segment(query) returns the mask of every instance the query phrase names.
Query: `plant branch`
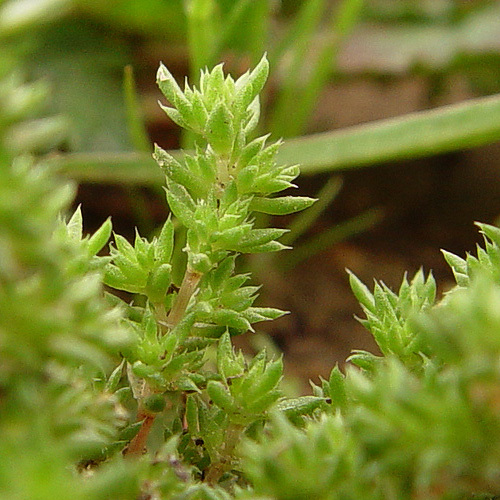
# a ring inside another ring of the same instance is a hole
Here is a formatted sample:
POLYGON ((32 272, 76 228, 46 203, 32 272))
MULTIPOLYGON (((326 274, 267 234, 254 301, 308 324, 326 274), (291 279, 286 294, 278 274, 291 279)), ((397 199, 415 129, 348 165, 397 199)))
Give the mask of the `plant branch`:
MULTIPOLYGON (((167 323, 170 328, 174 328, 181 320, 184 315, 189 302, 197 287, 202 275, 187 268, 179 292, 172 308, 167 318, 167 323)), ((125 456, 137 456, 142 454, 146 446, 146 442, 150 431, 155 420, 156 414, 148 412, 141 408, 139 408, 137 419, 138 422, 142 420, 142 424, 138 433, 132 440, 124 453, 125 456)))
POLYGON ((192 296, 196 290, 199 282, 202 276, 201 274, 191 270, 188 268, 185 273, 183 280, 174 304, 167 317, 167 323, 170 328, 175 327, 181 320, 192 296))
POLYGON ((124 456, 138 456, 142 455, 146 446, 147 438, 157 415, 151 413, 140 410, 137 416, 137 422, 142 420, 142 424, 137 434, 131 441, 129 445, 124 452, 124 456))

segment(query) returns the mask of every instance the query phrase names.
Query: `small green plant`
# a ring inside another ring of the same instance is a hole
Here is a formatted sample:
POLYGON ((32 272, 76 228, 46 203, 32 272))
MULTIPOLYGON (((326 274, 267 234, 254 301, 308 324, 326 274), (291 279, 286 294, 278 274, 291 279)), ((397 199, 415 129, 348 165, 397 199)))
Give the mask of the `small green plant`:
POLYGON ((158 71, 158 83, 172 107, 162 106, 170 118, 200 138, 194 155, 185 154, 180 162, 157 146, 153 155, 166 175, 166 196, 173 215, 186 230, 186 266, 181 283, 174 283, 176 261, 172 261, 174 242, 174 224, 170 217, 151 242, 137 235, 133 246, 117 234, 103 281, 109 286, 146 297, 146 306, 132 306, 129 323, 136 336, 136 343, 124 353, 128 365, 127 373, 138 408, 139 430, 127 449, 126 454, 141 454, 156 416, 169 406, 172 420, 164 424, 164 432, 173 435, 180 419, 186 433, 181 443, 185 456, 192 456, 193 463, 211 483, 234 468, 234 448, 245 432, 263 422, 267 411, 281 395, 277 387, 282 375, 281 361, 268 361, 262 352, 250 363, 232 351, 230 336, 252 330, 252 323, 278 318, 284 313, 276 309, 253 306, 259 288, 247 284, 249 276, 235 274, 235 259, 239 253, 273 252, 286 248, 276 240, 287 231, 282 229, 256 228, 252 213, 287 214, 309 207, 314 200, 306 197, 274 196, 290 186, 299 173, 297 166, 278 166, 274 158, 280 143, 266 146, 266 137, 248 139, 259 118, 259 95, 268 75, 268 61, 264 57, 256 68, 235 81, 223 73, 221 65, 202 73, 199 88, 180 87, 163 64, 158 71), (216 368, 212 371, 206 369, 206 351, 217 345, 216 368), (204 443, 195 450, 192 445, 197 440, 204 443))
POLYGON ((367 317, 361 320, 373 335, 383 355, 355 351, 344 374, 337 367, 306 396, 286 398, 281 391, 282 358, 270 359, 264 350, 250 359, 234 349, 231 337, 253 330, 253 324, 282 316, 281 310, 253 305, 259 289, 249 283, 249 275, 236 273, 238 254, 281 251, 282 229, 256 227, 254 213, 287 214, 309 207, 315 200, 279 194, 292 185, 299 168, 276 163, 278 144, 266 145, 266 137, 250 138, 259 116, 258 96, 268 75, 265 56, 255 68, 235 81, 218 66, 201 74, 199 87, 180 88, 164 65, 160 67, 157 80, 170 105, 164 107, 168 116, 197 136, 196 151, 177 160, 157 146, 154 155, 165 175, 167 199, 172 213, 151 240, 137 234, 133 244, 116 234, 108 256, 99 255, 113 232, 109 219, 91 236, 84 236, 80 209, 65 221, 74 187, 56 178, 48 167, 19 156, 13 162, 0 144, 0 497, 7 500, 68 498, 86 500, 238 500, 433 499, 440 500, 491 499, 500 492, 500 365, 500 229, 482 223, 486 247, 463 259, 445 251, 458 285, 437 301, 434 278, 419 271, 411 281, 405 277, 398 293, 378 282, 372 292, 351 273, 351 286, 367 317), (103 284, 128 296, 105 293, 103 284), (183 259, 178 249, 184 230, 183 259))

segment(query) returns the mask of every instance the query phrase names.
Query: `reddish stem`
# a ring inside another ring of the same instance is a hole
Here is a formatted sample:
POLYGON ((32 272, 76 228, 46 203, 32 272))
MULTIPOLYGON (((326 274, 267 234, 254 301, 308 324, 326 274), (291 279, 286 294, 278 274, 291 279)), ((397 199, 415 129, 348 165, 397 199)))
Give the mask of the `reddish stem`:
POLYGON ((129 445, 126 449, 124 453, 125 456, 139 456, 143 454, 146 447, 146 442, 151 428, 155 420, 156 415, 140 411, 138 414, 137 419, 138 421, 142 420, 142 424, 139 431, 136 435, 131 441, 129 445))
MULTIPOLYGON (((181 320, 185 312, 190 299, 193 294, 196 290, 202 275, 194 271, 187 269, 185 275, 175 302, 167 318, 167 323, 170 328, 175 327, 181 320)), ((139 408, 137 417, 137 421, 143 421, 139 431, 131 441, 124 453, 125 456, 139 456, 143 454, 146 446, 146 441, 156 416, 139 408)))

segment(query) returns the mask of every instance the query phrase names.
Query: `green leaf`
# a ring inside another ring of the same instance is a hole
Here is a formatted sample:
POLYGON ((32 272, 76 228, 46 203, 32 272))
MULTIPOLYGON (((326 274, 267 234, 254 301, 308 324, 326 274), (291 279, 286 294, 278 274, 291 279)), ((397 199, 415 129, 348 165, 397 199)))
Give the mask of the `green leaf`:
POLYGON ((203 100, 202 96, 199 91, 195 90, 193 93, 191 100, 193 122, 195 123, 196 127, 198 133, 202 134, 209 116, 203 100))
POLYGON ((194 216, 195 204, 192 198, 186 189, 181 185, 174 182, 170 182, 166 191, 167 195, 167 200, 170 208, 173 213, 182 223, 182 224, 188 228, 192 228, 196 227, 196 222, 194 216))
POLYGON ((369 311, 374 311, 375 307, 375 300, 373 295, 365 285, 349 270, 347 270, 349 276, 349 280, 351 288, 358 301, 369 311))
POLYGON ((143 401, 144 408, 150 412, 157 413, 161 413, 165 409, 166 403, 165 396, 160 394, 154 394, 145 398, 143 401))
POLYGON ((142 420, 138 422, 135 422, 122 430, 119 435, 119 439, 124 441, 128 441, 132 440, 139 431, 142 426, 142 420))
POLYGON ((499 247, 500 247, 500 228, 488 224, 480 223, 476 223, 476 225, 480 228, 481 232, 495 244, 499 247))
POLYGON ((162 263, 170 263, 172 255, 174 244, 174 229, 172 221, 170 215, 167 220, 163 226, 159 234, 155 243, 155 258, 162 263))
POLYGON ((118 234, 114 233, 114 238, 117 250, 121 254, 126 258, 134 262, 136 255, 135 250, 133 246, 122 236, 118 234))
POLYGON ((119 268, 113 265, 107 265, 103 279, 104 284, 113 288, 120 290, 130 291, 130 292, 134 293, 139 291, 139 289, 136 285, 130 284, 128 278, 123 274, 119 268))
POLYGON ((210 238, 212 244, 219 248, 221 247, 230 249, 238 247, 241 240, 245 238, 252 228, 252 224, 247 223, 245 224, 241 224, 235 227, 229 228, 222 231, 218 231, 212 234, 210 238))
POLYGON ((157 72, 157 84, 160 89, 164 95, 170 102, 174 106, 177 100, 185 99, 182 91, 174 78, 166 66, 161 63, 157 72))
MULTIPOLYGON (((191 124, 192 116, 192 106, 178 85, 173 77, 165 66, 161 64, 157 74, 157 82, 160 89, 165 96, 176 109, 178 115, 174 114, 175 117, 180 117, 184 124, 188 126, 191 124)), ((160 105, 169 116, 174 119, 171 114, 171 108, 164 107, 160 103, 160 105)))
POLYGON ((89 255, 93 256, 97 254, 107 243, 111 235, 112 227, 111 218, 108 218, 94 234, 90 238, 88 242, 88 251, 89 255))
POLYGON ((343 374, 342 374, 339 369, 337 364, 331 372, 330 377, 328 383, 329 395, 334 405, 341 410, 345 410, 347 406, 347 398, 343 374))
POLYGON ((194 253, 189 250, 188 257, 188 264, 190 268, 194 271, 203 275, 210 271, 213 266, 213 264, 210 258, 207 254, 203 253, 194 253))
POLYGON ((70 219, 66 224, 67 230, 69 235, 71 239, 78 241, 82 239, 83 227, 83 221, 81 209, 81 206, 79 205, 73 214, 70 219))
MULTIPOLYGON (((213 108, 215 103, 221 100, 221 94, 225 91, 224 79, 223 64, 218 64, 206 75, 205 82, 205 95, 209 105, 213 108)), ((208 0, 201 0, 206 2, 208 0)), ((210 0, 211 2, 214 0, 210 0)))
POLYGON ((212 313, 211 318, 213 322, 219 325, 226 326, 233 328, 237 330, 246 331, 248 330, 253 331, 253 329, 251 325, 245 317, 241 314, 235 311, 228 309, 218 309, 212 313))
POLYGON ((371 373, 376 369, 377 363, 381 362, 383 359, 382 357, 376 356, 366 351, 360 350, 355 350, 348 358, 346 361, 351 363, 368 372, 371 373))
POLYGON ((149 276, 146 291, 149 298, 153 303, 162 302, 171 283, 172 266, 169 264, 161 264, 152 271, 149 276))
POLYGON ((228 413, 233 413, 236 408, 235 403, 230 393, 222 383, 217 381, 212 380, 207 383, 207 392, 213 403, 223 410, 228 413))
POLYGON ((106 382, 105 391, 110 393, 114 393, 117 389, 123 373, 123 367, 125 363, 125 359, 123 359, 121 363, 115 368, 106 382))
POLYGON ((234 130, 232 122, 232 117, 226 106, 223 102, 219 102, 210 114, 206 126, 205 135, 207 140, 217 154, 225 155, 231 151, 234 139, 234 130))
POLYGON ((255 400, 249 401, 247 407, 250 412, 262 414, 268 411, 273 404, 282 396, 282 390, 276 389, 263 394, 261 397, 255 400))
POLYGON ((186 399, 186 410, 185 412, 186 420, 190 434, 194 436, 199 435, 200 431, 200 427, 198 413, 198 405, 195 396, 188 395, 186 399))
POLYGON ((283 372, 283 362, 281 356, 279 359, 267 364, 263 373, 260 375, 247 393, 247 397, 251 400, 256 400, 263 397, 267 393, 274 389, 281 380, 283 372))
POLYGON ((110 264, 106 265, 104 280, 105 283, 115 288, 139 293, 146 284, 148 272, 135 263, 124 258, 119 254, 113 257, 113 260, 116 265, 110 264))
POLYGON ((192 392, 200 393, 202 393, 201 392, 196 383, 189 376, 185 375, 182 375, 177 381, 177 389, 184 392, 189 393, 194 393, 192 392))
POLYGON ((218 265, 211 274, 213 286, 217 288, 221 288, 226 281, 231 277, 234 272, 235 268, 235 262, 236 256, 229 256, 221 262, 218 265))
POLYGON ((287 311, 283 311, 275 308, 259 307, 251 307, 242 313, 248 320, 251 323, 276 319, 288 313, 287 311))
POLYGON ((176 109, 171 107, 165 106, 160 103, 158 104, 161 108, 167 115, 171 120, 179 126, 187 129, 189 128, 189 124, 180 112, 176 109))
POLYGON ((242 111, 250 105, 263 89, 269 74, 269 63, 265 54, 260 61, 250 74, 245 74, 236 81, 236 87, 238 90, 237 97, 237 101, 242 111))
POLYGON ((298 417, 312 414, 317 409, 325 405, 325 398, 313 396, 302 396, 297 398, 285 399, 279 402, 276 406, 278 410, 283 412, 290 419, 294 420, 298 417))
POLYGON ((203 198, 207 191, 207 185, 196 174, 187 168, 187 164, 183 165, 167 152, 155 144, 155 150, 153 156, 168 178, 178 184, 183 186, 196 198, 203 198))
POLYGON ((307 197, 297 196, 283 196, 285 197, 271 198, 266 198, 254 197, 250 205, 250 210, 272 215, 284 215, 294 213, 305 209, 311 206, 317 199, 307 197))
POLYGON ((241 356, 235 356, 229 333, 226 331, 219 339, 217 351, 217 364, 218 370, 224 379, 241 375, 244 370, 243 360, 241 356))
POLYGON ((247 193, 251 193, 255 192, 255 181, 259 172, 259 166, 252 164, 247 166, 246 166, 239 171, 236 178, 236 182, 238 187, 238 191, 243 194, 247 193))
POLYGON ((289 249, 291 249, 291 247, 282 244, 276 241, 272 241, 261 245, 256 245, 254 246, 250 245, 238 248, 238 251, 245 253, 259 253, 274 252, 289 249))
POLYGON ((241 251, 248 252, 247 247, 255 247, 267 244, 278 238, 284 234, 289 231, 287 229, 267 228, 262 229, 254 229, 247 234, 239 243, 236 247, 241 251))

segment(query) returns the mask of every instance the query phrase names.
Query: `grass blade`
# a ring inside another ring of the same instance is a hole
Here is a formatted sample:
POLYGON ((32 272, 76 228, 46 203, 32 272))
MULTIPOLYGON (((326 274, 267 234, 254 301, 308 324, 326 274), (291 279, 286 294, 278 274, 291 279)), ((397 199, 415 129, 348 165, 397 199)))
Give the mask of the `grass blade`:
POLYGON ((471 148, 492 143, 500 140, 500 94, 484 98, 472 99, 462 103, 414 113, 400 117, 378 121, 337 131, 306 136, 285 142, 279 152, 278 162, 295 162, 301 165, 301 172, 305 174, 349 169, 378 164, 389 161, 418 158, 471 148))
POLYGON ((298 112, 295 116, 294 120, 288 122, 294 126, 289 131, 289 136, 296 136, 303 132, 312 113, 322 90, 325 86, 336 65, 340 47, 344 41, 351 33, 358 21, 365 0, 344 0, 339 9, 333 21, 333 35, 321 52, 308 84, 304 90, 303 94, 298 106, 298 112))
MULTIPOLYGON (((488 97, 469 100, 463 103, 410 114, 392 119, 382 120, 341 130, 311 135, 285 141, 277 155, 277 162, 300 164, 303 175, 324 172, 332 172, 374 165, 389 161, 417 158, 456 151, 493 143, 500 140, 500 94, 488 97)), ((165 178, 150 155, 131 153, 114 154, 104 153, 64 154, 46 161, 63 173, 80 181, 111 183, 161 184, 165 178)), ((181 151, 170 151, 173 156, 180 159, 181 151)))
POLYGON ((367 211, 346 221, 337 224, 313 237, 308 241, 301 245, 295 247, 293 252, 289 253, 286 258, 280 261, 284 270, 288 270, 292 269, 301 262, 329 248, 337 243, 369 229, 381 221, 383 214, 380 209, 375 208, 367 211))
POLYGON ((291 48, 291 59, 284 78, 282 87, 277 97, 277 101, 271 117, 270 129, 275 137, 289 137, 289 122, 295 119, 290 120, 291 110, 294 109, 293 116, 297 111, 295 105, 297 97, 301 90, 301 80, 304 76, 302 70, 306 53, 310 49, 311 39, 321 21, 322 16, 325 9, 325 0, 312 0, 303 4, 297 15, 295 22, 286 36, 273 54, 272 64, 278 65, 277 57, 282 58, 287 52, 287 48, 291 48))
POLYGON ((132 65, 127 65, 124 69, 124 78, 123 82, 125 106, 126 110, 127 127, 129 134, 130 140, 135 151, 140 152, 151 152, 151 145, 145 125, 142 112, 139 103, 137 95, 136 86, 132 65))
POLYGON ((289 232, 282 236, 279 240, 286 245, 292 245, 294 241, 298 239, 302 234, 308 230, 329 205, 337 195, 342 187, 342 180, 337 176, 332 176, 321 189, 317 196, 318 200, 311 207, 295 216, 292 222, 289 226, 289 232))
POLYGON ((214 0, 188 0, 185 4, 185 10, 187 21, 187 30, 190 66, 190 80, 192 84, 196 84, 199 80, 200 76, 200 72, 205 66, 211 67, 215 64, 214 57, 218 54, 214 54, 213 48, 216 46, 216 5, 214 0))

